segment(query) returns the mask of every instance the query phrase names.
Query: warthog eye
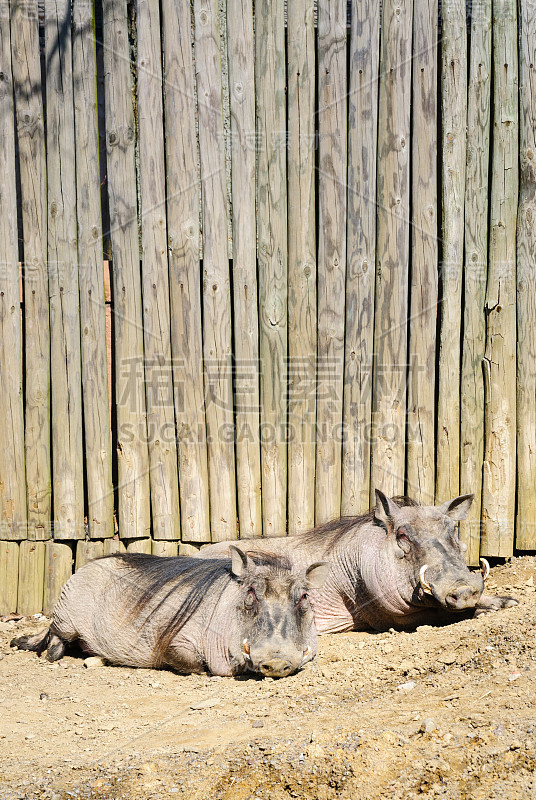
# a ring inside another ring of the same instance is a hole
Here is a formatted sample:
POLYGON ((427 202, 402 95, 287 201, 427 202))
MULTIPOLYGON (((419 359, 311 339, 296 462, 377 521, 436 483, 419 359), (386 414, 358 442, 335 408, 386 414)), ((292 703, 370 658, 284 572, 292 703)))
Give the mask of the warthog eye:
POLYGON ((254 587, 250 586, 248 590, 244 601, 246 608, 251 609, 255 604, 258 600, 254 587))
POLYGON ((307 610, 309 603, 308 604, 309 596, 307 592, 303 592, 298 600, 296 604, 296 606, 299 610, 304 612, 307 610))
POLYGON ((411 545, 411 541, 405 528, 399 528, 396 535, 397 543, 404 552, 408 553, 411 545))

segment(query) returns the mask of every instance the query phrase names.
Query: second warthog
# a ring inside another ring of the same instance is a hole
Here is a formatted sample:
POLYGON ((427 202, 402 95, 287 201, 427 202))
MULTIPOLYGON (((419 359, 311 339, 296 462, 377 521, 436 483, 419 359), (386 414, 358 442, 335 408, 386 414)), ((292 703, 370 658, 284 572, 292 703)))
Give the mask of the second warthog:
MULTIPOLYGON (((486 596, 482 594, 489 567, 482 559, 482 573, 469 571, 464 558, 465 546, 457 537, 456 521, 466 518, 474 495, 463 495, 438 506, 421 506, 408 498, 389 498, 377 489, 375 508, 359 517, 337 519, 307 532, 288 537, 241 540, 239 545, 249 553, 266 551, 287 555, 297 567, 313 560, 329 560, 333 566, 325 585, 311 593, 317 628, 320 633, 370 629, 386 630, 392 627, 402 629, 451 620, 463 612, 477 614, 517 604, 513 598, 486 596)), ((222 542, 203 548, 201 556, 211 558, 228 555, 230 542, 222 542)))
POLYGON ((69 643, 76 642, 88 653, 102 657, 111 663, 145 668, 169 666, 183 673, 208 671, 215 675, 228 676, 251 672, 273 677, 283 677, 294 672, 314 657, 317 651, 317 636, 308 591, 322 584, 330 568, 326 563, 311 564, 302 569, 294 569, 284 556, 269 556, 252 559, 236 547, 231 547, 231 559, 209 561, 190 558, 166 558, 137 554, 115 555, 89 562, 67 581, 55 608, 51 628, 37 635, 13 640, 12 645, 40 653, 46 650, 48 659, 53 661, 62 657, 69 643))

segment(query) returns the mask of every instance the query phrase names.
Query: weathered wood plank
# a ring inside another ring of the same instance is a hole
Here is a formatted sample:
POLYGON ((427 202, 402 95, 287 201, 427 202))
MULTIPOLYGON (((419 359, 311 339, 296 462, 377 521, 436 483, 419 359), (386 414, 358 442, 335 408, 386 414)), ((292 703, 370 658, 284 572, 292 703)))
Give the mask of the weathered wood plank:
POLYGON ((217 0, 194 0, 195 24, 195 51, 198 97, 199 137, 202 190, 203 250, 203 340, 209 475, 211 534, 213 542, 237 537, 234 441, 229 435, 233 428, 232 363, 231 352, 231 305, 228 242, 227 206, 222 95, 219 20, 219 8, 217 0))
POLYGON ((103 0, 103 21, 105 88, 106 140, 110 221, 110 236, 113 266, 116 391, 119 527, 121 535, 130 538, 150 533, 149 467, 145 410, 143 351, 143 333, 140 264, 138 241, 135 153, 135 123, 133 111, 127 19, 127 5, 125 0, 103 0))
POLYGON ((350 86, 348 124, 347 264, 346 269, 346 312, 343 421, 344 426, 341 511, 343 515, 361 514, 369 508, 371 447, 370 430, 372 407, 371 377, 372 372, 376 244, 376 177, 380 19, 380 0, 355 0, 352 6, 349 72, 350 86))
POLYGON ((475 497, 467 520, 460 523, 460 537, 467 545, 466 559, 468 564, 477 565, 479 560, 482 469, 484 446, 484 383, 482 365, 485 347, 486 323, 484 311, 486 291, 488 248, 488 184, 490 120, 491 62, 491 3, 481 3, 471 19, 471 28, 468 86, 466 174, 465 185, 465 223, 464 312, 460 392, 461 396, 460 418, 460 493, 474 493, 475 497))
POLYGON ((442 86, 442 218, 443 260, 441 270, 441 323, 438 380, 436 491, 436 501, 442 502, 459 494, 459 440, 460 418, 459 392, 451 389, 460 385, 461 296, 463 260, 467 105, 467 57, 466 6, 463 0, 446 0, 442 5, 442 86))
POLYGON ((19 545, 19 571, 17 613, 24 615, 30 615, 41 612, 43 607, 44 574, 45 558, 45 543, 41 541, 22 541, 19 545))
POLYGON ((412 3, 389 0, 383 6, 380 67, 378 135, 376 283, 374 341, 371 494, 376 487, 389 495, 403 494, 404 488, 406 399, 407 333, 409 266, 409 185, 411 76, 412 3))
POLYGON ((19 563, 19 545, 12 541, 0 541, 0 615, 5 615, 16 612, 17 606, 19 563))
POLYGON ((0 448, 0 535, 2 539, 27 539, 26 484, 24 450, 24 429, 22 383, 22 352, 20 306, 15 156, 13 86, 11 62, 10 21, 8 13, 0 13, 0 70, 2 77, 0 81, 0 173, 2 177, 0 185, 0 418, 3 422, 2 444, 0 448))
POLYGON ((88 562, 96 558, 101 558, 104 554, 104 547, 102 541, 92 540, 94 541, 78 540, 76 548, 75 571, 77 571, 88 562))
POLYGON ((63 586, 72 575, 73 557, 71 547, 67 544, 49 541, 45 543, 45 559, 43 611, 44 615, 51 615, 58 600, 63 586))
POLYGON ((517 402, 517 492, 516 547, 520 549, 536 549, 536 405, 536 304, 534 286, 536 271, 536 79, 535 71, 536 57, 536 2, 532 0, 522 0, 520 4, 520 26, 521 30, 519 68, 519 116, 520 188, 517 224, 517 374, 518 381, 517 402))
POLYGON ((24 298, 25 358, 25 440, 28 534, 29 539, 50 538, 51 500, 50 384, 50 343, 49 298, 47 259, 47 211, 45 137, 43 112, 37 0, 14 0, 11 4, 11 36, 20 176, 22 216, 24 298))
POLYGON ((316 387, 316 239, 315 216, 315 57, 314 0, 297 0, 288 6, 287 68, 288 118, 288 391, 289 434, 288 455, 288 532, 291 534, 314 527, 316 387))
POLYGON ((84 505, 81 370, 76 204, 74 125, 71 37, 71 0, 45 0, 45 10, 47 157, 48 250, 51 345, 52 428, 54 522, 54 539, 77 539, 84 536, 84 505))
POLYGON ((259 385, 258 362, 259 357, 257 295, 256 242, 255 194, 255 150, 252 136, 255 130, 255 100, 253 10, 251 0, 227 0, 227 36, 230 100, 231 145, 232 229, 233 254, 233 317, 234 339, 237 497, 240 533, 241 537, 260 536, 262 531, 260 446, 259 435, 259 385))
POLYGON ((117 553, 126 553, 126 548, 124 543, 119 539, 113 538, 105 539, 103 543, 103 555, 111 555, 117 553))
POLYGON ((346 0, 321 0, 318 4, 318 131, 319 135, 318 200, 318 226, 317 301, 317 429, 315 507, 315 524, 340 516, 342 444, 340 433, 342 420, 343 398, 346 255, 347 148, 346 85, 346 0))
POLYGON ((195 77, 194 72, 190 5, 180 0, 162 0, 162 20, 164 63, 164 89, 168 246, 175 412, 177 428, 182 539, 210 541, 209 501, 202 348, 202 311, 200 271, 200 182, 196 133, 195 77))
POLYGON ((179 543, 175 541, 160 541, 152 540, 151 551, 152 555, 163 557, 175 557, 178 555, 179 543))
POLYGON ((180 538, 180 523, 171 352, 165 189, 159 4, 148 0, 137 0, 137 71, 140 207, 142 258, 143 317, 146 387, 146 403, 149 450, 152 524, 155 538, 172 540, 180 538))
POLYGON ((142 538, 128 541, 127 546, 127 553, 140 553, 150 555, 152 548, 152 540, 149 538, 142 538))
POLYGON ((516 438, 516 223, 518 191, 518 96, 517 25, 517 5, 515 0, 493 0, 493 101, 494 113, 493 130, 489 262, 486 304, 487 328, 484 368, 485 384, 485 429, 486 433, 483 477, 481 554, 507 557, 513 553, 514 537, 516 438))
POLYGON ((181 556, 191 556, 196 557, 199 551, 200 547, 194 544, 181 542, 179 545, 178 554, 181 556))
POLYGON ((89 532, 92 538, 104 538, 114 535, 110 416, 108 397, 108 378, 101 214, 99 152, 96 87, 96 56, 93 7, 84 0, 73 0, 73 54, 76 172, 76 191, 80 288, 80 311, 83 403, 85 440, 84 458, 86 471, 89 532))
POLYGON ((286 129, 284 1, 280 0, 261 0, 255 4, 255 74, 256 96, 257 175, 257 240, 259 311, 259 349, 261 369, 261 451, 263 536, 277 536, 286 534, 287 450, 285 433, 287 381, 286 372, 287 350, 287 201, 285 133, 286 129))
POLYGON ((435 409, 436 331, 438 271, 437 119, 438 14, 437 0, 414 4, 412 102, 412 245, 410 300, 408 404, 406 464, 408 493, 420 504, 433 504, 435 495, 435 409))

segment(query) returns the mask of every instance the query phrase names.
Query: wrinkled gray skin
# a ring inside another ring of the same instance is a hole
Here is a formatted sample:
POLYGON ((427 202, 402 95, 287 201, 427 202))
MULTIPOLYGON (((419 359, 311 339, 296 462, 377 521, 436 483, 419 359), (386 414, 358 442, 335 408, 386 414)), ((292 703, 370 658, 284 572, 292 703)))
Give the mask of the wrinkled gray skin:
POLYGON ((49 660, 61 659, 68 643, 77 641, 86 652, 102 657, 111 663, 136 667, 169 666, 182 673, 210 672, 215 675, 228 676, 249 672, 275 677, 290 675, 313 658, 317 651, 317 636, 308 590, 321 586, 331 567, 327 564, 313 564, 302 570, 292 570, 287 559, 271 559, 275 563, 256 564, 237 548, 231 548, 231 559, 211 561, 189 558, 162 559, 152 556, 114 556, 89 562, 70 578, 63 588, 49 630, 36 636, 14 640, 11 645, 41 653, 47 648, 49 660), (173 637, 159 658, 155 660, 155 649, 162 634, 179 609, 183 610, 188 602, 184 622, 173 629, 173 637), (150 569, 160 570, 160 590, 154 593, 154 580, 146 580, 150 569), (140 606, 141 593, 149 588, 150 600, 140 606), (192 570, 203 575, 192 584, 192 570))
MULTIPOLYGON (((482 596, 484 585, 481 573, 469 571, 464 559, 465 545, 459 541, 456 531, 456 521, 466 518, 474 495, 464 495, 438 506, 405 505, 387 497, 377 489, 375 508, 361 517, 336 520, 306 533, 280 538, 241 540, 240 544, 247 552, 268 551, 287 555, 297 566, 315 560, 329 560, 333 567, 323 587, 310 593, 319 633, 372 629, 379 630, 413 628, 418 625, 452 621, 463 612, 474 615, 517 604, 512 598, 482 596), (420 572, 423 565, 428 565, 425 574, 430 593, 421 585, 420 572)), ((228 553, 229 542, 210 545, 202 549, 201 556, 211 558, 228 553)))

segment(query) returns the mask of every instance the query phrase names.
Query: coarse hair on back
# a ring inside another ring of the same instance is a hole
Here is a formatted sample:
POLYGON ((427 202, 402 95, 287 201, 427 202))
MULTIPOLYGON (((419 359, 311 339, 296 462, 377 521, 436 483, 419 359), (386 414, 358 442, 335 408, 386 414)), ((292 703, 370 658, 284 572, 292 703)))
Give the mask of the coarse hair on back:
MULTIPOLYGON (((325 554, 331 552, 336 545, 344 538, 357 534, 363 525, 374 521, 374 507, 363 514, 356 516, 345 516, 328 521, 320 525, 306 531, 295 534, 295 538, 302 544, 306 545, 317 544, 321 542, 325 545, 325 554)), ((397 505, 403 507, 414 507, 419 505, 410 496, 396 496, 392 498, 397 505)))

